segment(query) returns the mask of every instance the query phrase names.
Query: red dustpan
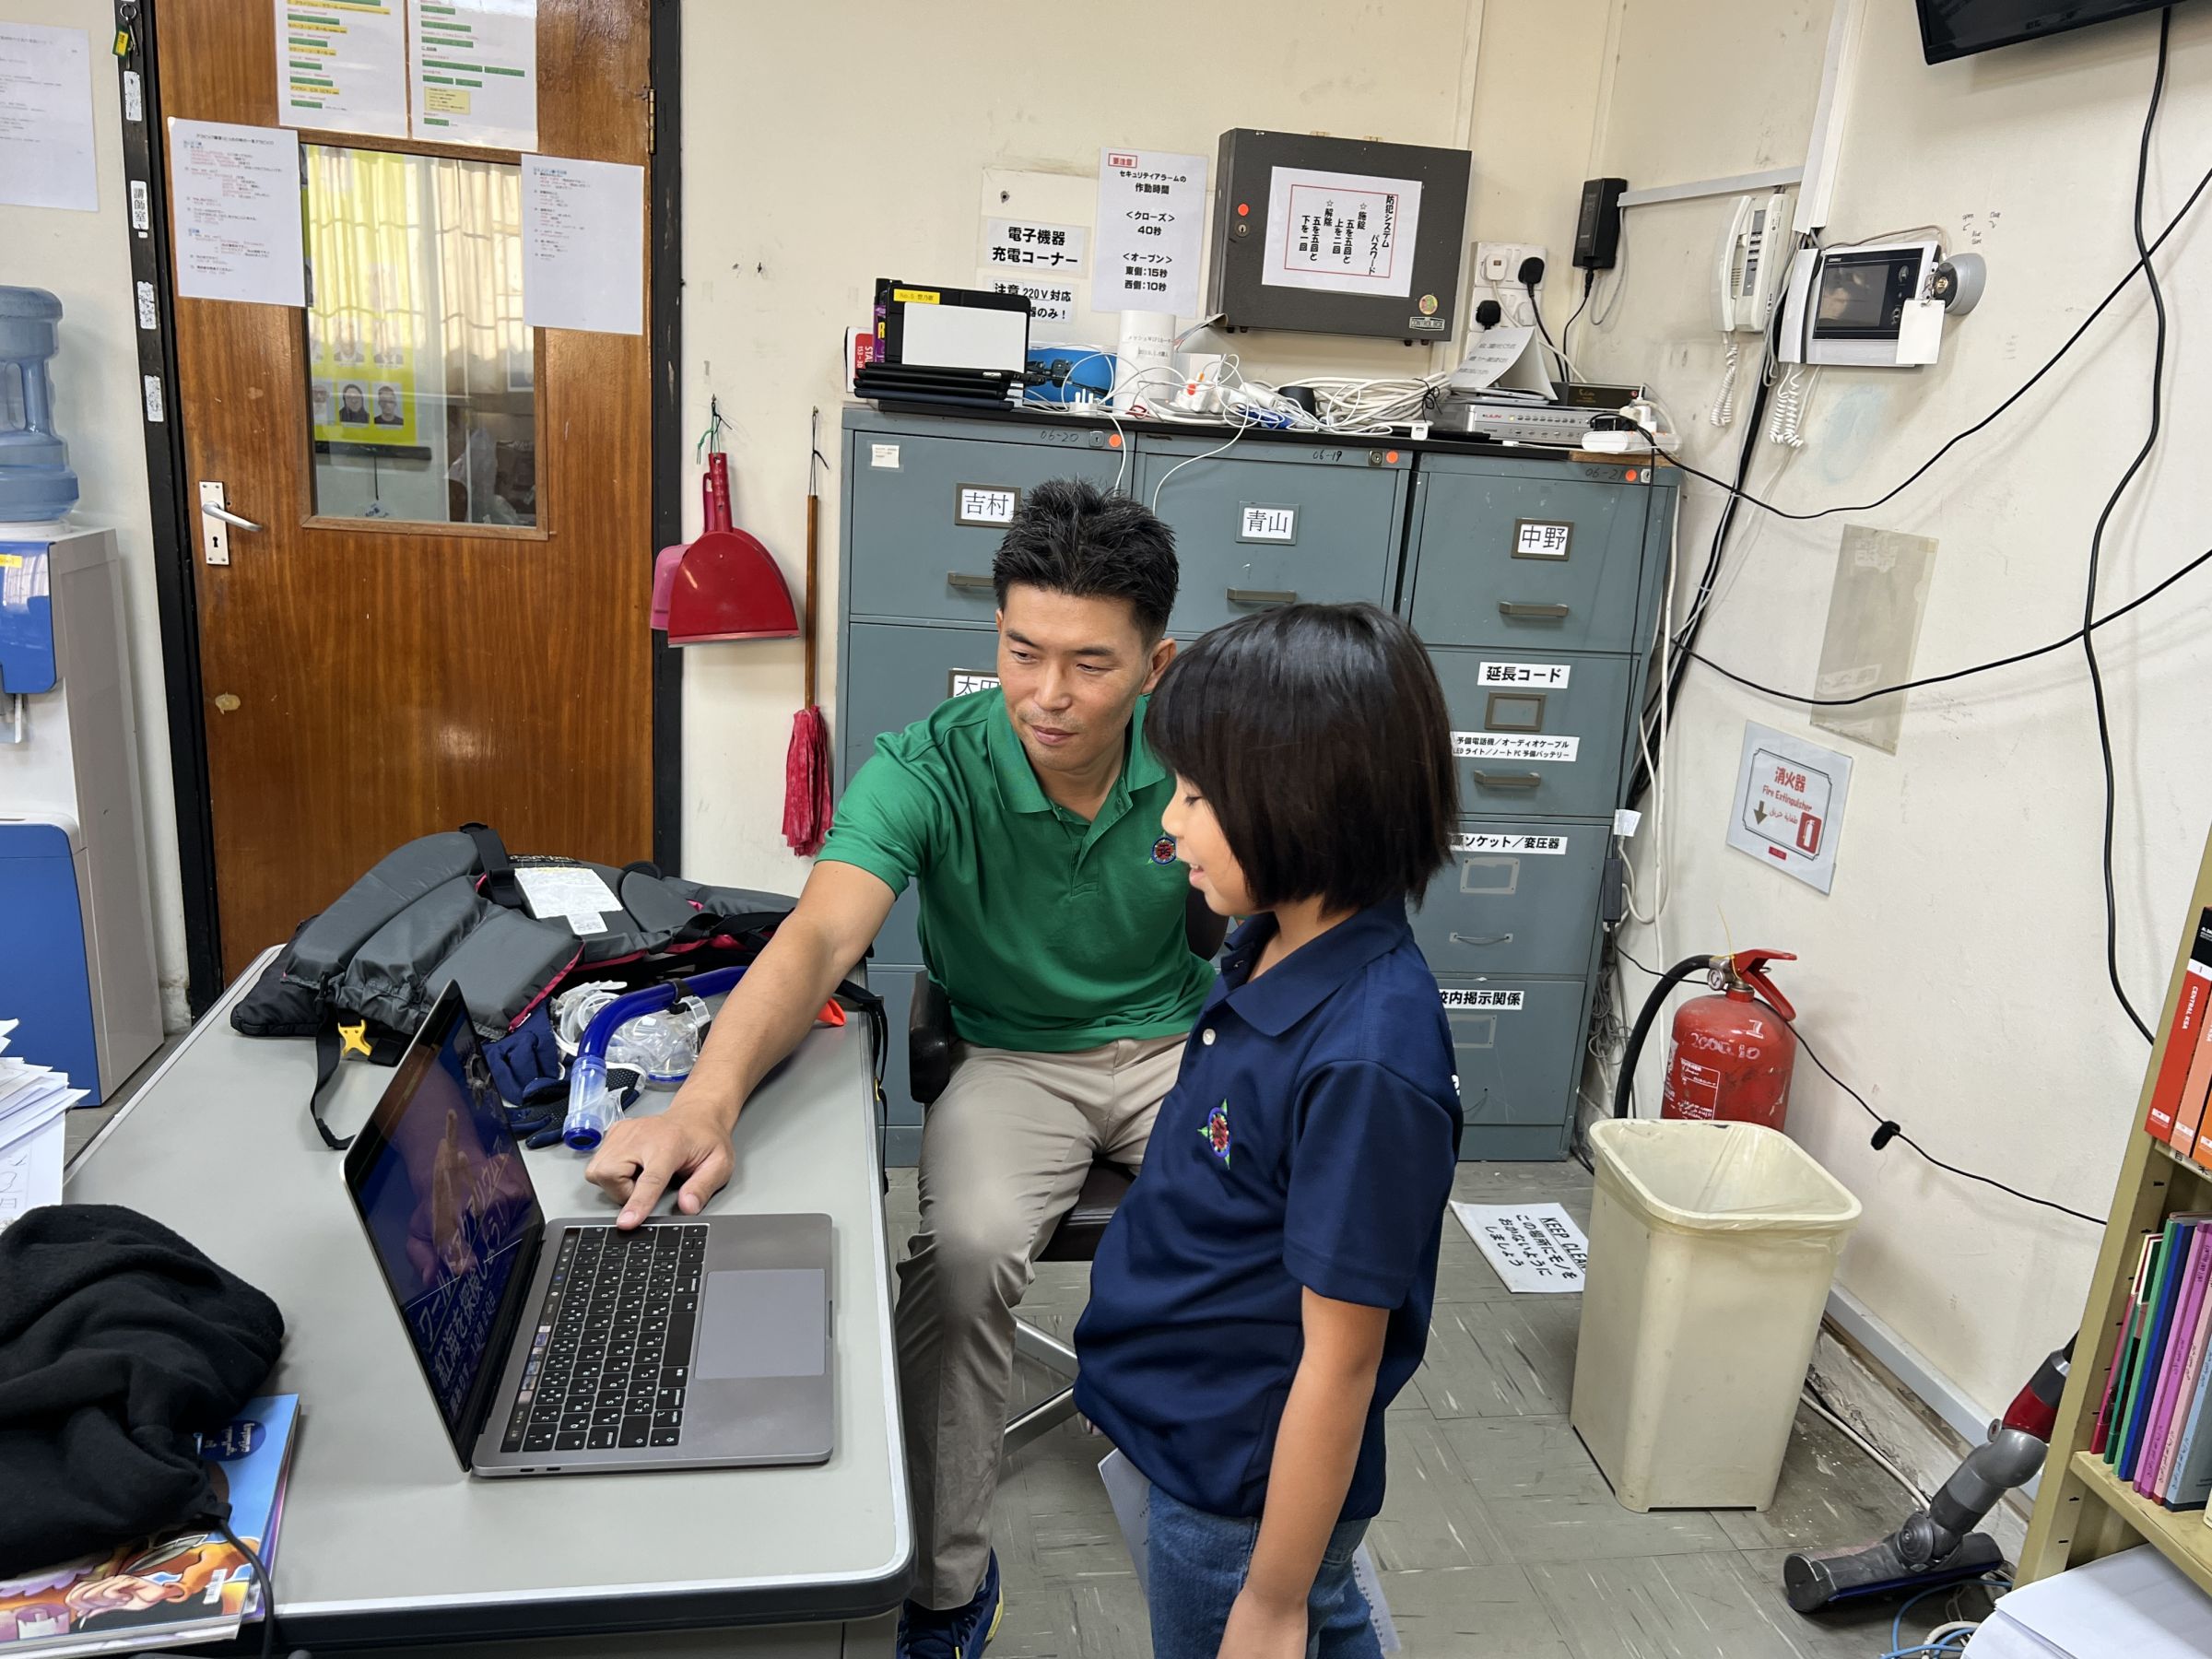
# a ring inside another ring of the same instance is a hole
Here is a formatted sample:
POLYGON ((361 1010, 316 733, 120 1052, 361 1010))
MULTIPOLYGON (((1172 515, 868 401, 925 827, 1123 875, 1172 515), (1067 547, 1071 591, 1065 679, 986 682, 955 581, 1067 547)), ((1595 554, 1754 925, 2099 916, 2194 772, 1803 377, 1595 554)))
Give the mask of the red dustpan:
POLYGON ((672 646, 741 640, 797 638, 798 618, 780 569, 765 546, 751 534, 732 528, 726 456, 719 452, 710 455, 703 485, 705 530, 683 550, 667 594, 667 638, 672 646))

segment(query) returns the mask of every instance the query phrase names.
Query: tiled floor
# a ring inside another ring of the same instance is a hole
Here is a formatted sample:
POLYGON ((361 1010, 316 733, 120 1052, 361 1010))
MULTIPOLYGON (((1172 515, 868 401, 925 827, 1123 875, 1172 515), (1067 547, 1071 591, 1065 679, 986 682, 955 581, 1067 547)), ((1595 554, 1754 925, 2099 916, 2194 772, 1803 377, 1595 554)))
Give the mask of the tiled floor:
MULTIPOLYGON (((1780 1593, 1781 1560, 1792 1548, 1852 1545, 1887 1533, 1908 1511, 1912 1500, 1852 1443, 1808 1409, 1801 1409, 1779 1500, 1768 1512, 1633 1513, 1619 1507, 1567 1420, 1579 1299, 1511 1296, 1456 1223, 1447 1223, 1429 1361, 1391 1412, 1391 1494, 1369 1537, 1409 1659, 1874 1659, 1889 1649, 1892 1606, 1813 1620, 1794 1614, 1780 1593)), ((1007 1602, 994 1659, 1135 1659, 1149 1653, 1144 1606, 1095 1466, 1107 1446, 1072 1423, 1017 1453, 1006 1473, 994 1526, 1007 1602)), ((1558 1199, 1586 1226, 1590 1178, 1573 1164, 1464 1166, 1455 1196, 1481 1201, 1558 1199)), ((1084 1266, 1044 1264, 1023 1316, 1065 1337, 1087 1296, 1084 1266)), ((1987 1610, 1983 1592, 1968 1589, 1924 1603, 1905 1623, 1908 1634, 1987 1610)), ((916 1213, 912 1171, 896 1171, 889 1202, 894 1241, 901 1252, 916 1213)), ((1052 1391, 1049 1377, 1022 1362, 1017 1371, 1023 1402, 1052 1391)))

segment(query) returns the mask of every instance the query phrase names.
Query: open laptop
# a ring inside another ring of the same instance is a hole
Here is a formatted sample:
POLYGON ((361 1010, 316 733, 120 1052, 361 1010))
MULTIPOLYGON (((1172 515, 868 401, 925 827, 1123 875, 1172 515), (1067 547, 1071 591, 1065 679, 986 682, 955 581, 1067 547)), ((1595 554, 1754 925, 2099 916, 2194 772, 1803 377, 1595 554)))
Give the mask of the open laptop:
POLYGON ((607 1216, 547 1221, 458 989, 450 985, 405 1053, 374 1113, 346 1156, 345 1181, 463 1468, 488 1477, 824 1462, 833 1448, 830 1298, 831 1224, 827 1215, 737 1215, 652 1220, 625 1235, 607 1216))

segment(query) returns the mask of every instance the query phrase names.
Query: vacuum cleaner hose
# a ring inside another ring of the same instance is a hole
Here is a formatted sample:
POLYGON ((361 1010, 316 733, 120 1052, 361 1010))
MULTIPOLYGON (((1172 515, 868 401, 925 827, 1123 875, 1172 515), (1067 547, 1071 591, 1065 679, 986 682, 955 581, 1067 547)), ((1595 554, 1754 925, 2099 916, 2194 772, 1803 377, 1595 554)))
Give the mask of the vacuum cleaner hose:
POLYGON ((1617 1078, 1612 1116, 1623 1120, 1630 1115, 1635 1071, 1647 1033, 1664 1006, 1666 995, 1677 983, 1711 970, 1714 959, 1708 955, 1685 959, 1665 971, 1649 994, 1630 1031, 1623 1052, 1617 1078))

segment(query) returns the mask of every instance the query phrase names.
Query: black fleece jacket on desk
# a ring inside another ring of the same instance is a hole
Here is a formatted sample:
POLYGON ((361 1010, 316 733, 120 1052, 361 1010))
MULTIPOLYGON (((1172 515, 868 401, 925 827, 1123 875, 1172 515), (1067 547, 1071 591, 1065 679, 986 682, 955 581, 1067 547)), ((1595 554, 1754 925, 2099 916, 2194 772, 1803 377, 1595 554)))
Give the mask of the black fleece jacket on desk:
POLYGON ((284 1325, 276 1303, 159 1222, 121 1206, 58 1205, 31 1211, 0 1235, 0 1576, 38 1568, 221 1512, 194 1437, 224 1427, 265 1381, 281 1348, 284 1325))

